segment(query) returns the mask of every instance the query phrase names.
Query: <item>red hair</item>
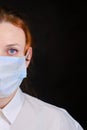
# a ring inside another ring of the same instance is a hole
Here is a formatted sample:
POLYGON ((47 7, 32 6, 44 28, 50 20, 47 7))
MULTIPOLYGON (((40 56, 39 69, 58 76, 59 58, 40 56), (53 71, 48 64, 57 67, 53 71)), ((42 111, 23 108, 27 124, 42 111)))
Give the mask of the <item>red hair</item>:
POLYGON ((26 53, 28 49, 30 45, 31 47, 31 38, 32 40, 31 36, 30 31, 28 26, 24 20, 24 19, 19 16, 17 16, 17 15, 10 12, 8 12, 2 9, 0 9, 0 23, 3 22, 9 22, 14 25, 20 28, 24 31, 26 39, 26 43, 24 52, 26 55, 26 53))

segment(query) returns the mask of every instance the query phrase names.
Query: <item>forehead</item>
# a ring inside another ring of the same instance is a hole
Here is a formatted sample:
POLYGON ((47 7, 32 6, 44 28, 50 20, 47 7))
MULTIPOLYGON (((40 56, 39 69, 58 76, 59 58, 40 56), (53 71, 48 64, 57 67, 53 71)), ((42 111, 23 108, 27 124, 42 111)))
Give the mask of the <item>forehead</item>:
POLYGON ((24 31, 20 28, 8 22, 3 22, 1 23, 0 24, 0 42, 7 42, 5 43, 10 42, 14 42, 18 43, 25 44, 25 35, 24 31))

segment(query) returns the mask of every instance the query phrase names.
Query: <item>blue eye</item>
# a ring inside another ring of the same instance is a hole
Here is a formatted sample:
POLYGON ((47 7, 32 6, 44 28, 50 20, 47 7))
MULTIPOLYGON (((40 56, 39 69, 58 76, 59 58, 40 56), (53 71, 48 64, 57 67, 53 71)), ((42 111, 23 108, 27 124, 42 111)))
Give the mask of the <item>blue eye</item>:
POLYGON ((9 49, 8 52, 9 55, 15 55, 16 54, 18 50, 14 49, 9 49))

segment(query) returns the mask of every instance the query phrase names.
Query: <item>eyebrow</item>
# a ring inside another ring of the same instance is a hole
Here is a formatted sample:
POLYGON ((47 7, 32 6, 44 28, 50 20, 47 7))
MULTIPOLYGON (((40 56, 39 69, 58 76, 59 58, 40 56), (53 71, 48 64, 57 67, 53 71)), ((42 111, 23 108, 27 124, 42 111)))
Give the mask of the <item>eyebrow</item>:
POLYGON ((9 47, 16 46, 21 46, 19 44, 15 43, 13 44, 9 44, 5 46, 9 47))

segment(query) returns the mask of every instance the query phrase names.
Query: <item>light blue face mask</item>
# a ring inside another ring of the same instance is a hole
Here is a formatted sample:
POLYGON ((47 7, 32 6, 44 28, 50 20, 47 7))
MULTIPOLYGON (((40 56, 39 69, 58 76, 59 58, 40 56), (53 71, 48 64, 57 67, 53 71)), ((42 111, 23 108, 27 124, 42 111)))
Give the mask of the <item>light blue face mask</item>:
POLYGON ((0 98, 4 98, 9 96, 10 95, 14 92, 15 92, 15 91, 20 85, 23 79, 27 76, 26 71, 25 56, 21 57, 17 57, 5 56, 0 56, 0 98))

